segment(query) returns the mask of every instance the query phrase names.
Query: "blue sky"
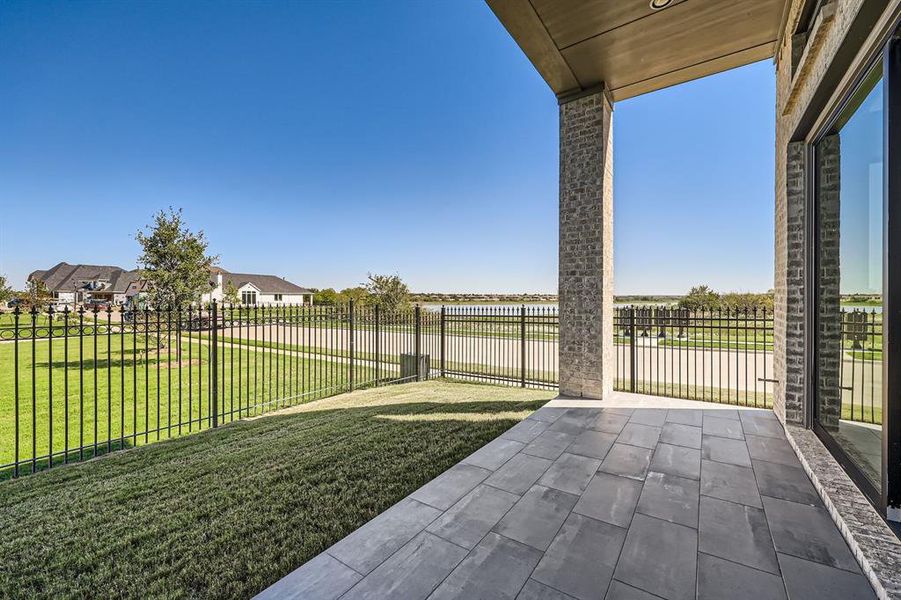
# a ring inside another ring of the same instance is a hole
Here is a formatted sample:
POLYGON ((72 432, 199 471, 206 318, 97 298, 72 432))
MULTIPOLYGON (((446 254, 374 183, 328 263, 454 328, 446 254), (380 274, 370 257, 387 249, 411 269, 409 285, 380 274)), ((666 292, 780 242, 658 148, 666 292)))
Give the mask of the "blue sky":
MULTIPOLYGON (((183 207, 190 225, 204 230, 227 270, 273 273, 315 288, 355 286, 370 272, 398 272, 418 291, 551 292, 557 288, 557 103, 552 93, 482 1, 434 2, 46 2, 0 3, 0 268, 18 287, 29 271, 62 261, 134 265, 138 250, 134 235, 160 207, 183 207)), ((700 282, 725 290, 765 290, 772 287, 774 78, 772 64, 766 62, 617 104, 614 115, 616 293, 674 293, 700 282)))

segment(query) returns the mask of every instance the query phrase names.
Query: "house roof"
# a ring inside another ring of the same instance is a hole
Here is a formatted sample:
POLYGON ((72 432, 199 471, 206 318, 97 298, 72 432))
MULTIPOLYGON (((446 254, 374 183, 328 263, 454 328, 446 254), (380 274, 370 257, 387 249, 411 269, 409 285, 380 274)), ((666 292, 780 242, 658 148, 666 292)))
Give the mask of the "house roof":
POLYGON ((65 292, 83 288, 88 282, 103 281, 107 285, 95 291, 118 293, 124 293, 132 282, 140 278, 140 273, 136 270, 129 271, 117 266, 107 265, 72 265, 65 262, 61 262, 47 270, 36 270, 29 275, 29 280, 34 279, 43 281, 50 292, 65 292))
MULTIPOLYGON (((104 265, 73 265, 62 262, 47 270, 36 270, 29 275, 29 279, 37 279, 43 281, 50 292, 70 292, 76 289, 83 289, 86 283, 100 280, 107 283, 102 289, 94 290, 110 293, 123 293, 139 291, 144 288, 131 285, 141 281, 140 270, 125 270, 118 266, 104 265)), ((223 285, 230 281, 238 289, 249 282, 265 294, 312 294, 311 290, 304 288, 277 276, 260 274, 232 273, 218 267, 211 270, 213 274, 223 274, 223 285)), ((214 280, 210 283, 215 286, 214 280)))
POLYGON ((652 9, 650 0, 487 0, 489 6, 554 92, 563 100, 603 85, 617 101, 726 70, 773 56, 790 3, 786 0, 756 0, 741 2, 735 0, 671 1, 661 10, 652 9))
POLYGON ((237 273, 232 273, 219 269, 223 277, 223 286, 230 282, 238 289, 248 283, 252 284, 263 293, 270 294, 312 294, 312 290, 297 285, 283 278, 272 275, 237 273))
POLYGON ((128 285, 125 293, 127 297, 132 297, 143 292, 146 292, 149 288, 149 282, 143 279, 138 278, 132 281, 128 285))

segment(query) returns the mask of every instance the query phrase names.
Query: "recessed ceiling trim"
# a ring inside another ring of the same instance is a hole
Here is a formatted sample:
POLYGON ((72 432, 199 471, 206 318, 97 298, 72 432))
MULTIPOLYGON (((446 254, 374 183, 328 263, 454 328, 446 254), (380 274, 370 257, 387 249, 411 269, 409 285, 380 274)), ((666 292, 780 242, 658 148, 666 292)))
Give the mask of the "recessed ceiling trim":
POLYGON ((676 69, 668 72, 620 86, 611 90, 614 100, 619 101, 661 89, 702 78, 713 74, 769 58, 773 55, 775 40, 756 47, 744 49, 740 51, 676 69))
POLYGON ((528 0, 486 0, 488 5, 554 92, 561 93, 583 89, 545 27, 543 22, 528 0))
POLYGON ((780 23, 784 19, 787 0, 755 0, 748 2, 733 0, 704 0, 698 3, 687 0, 672 0, 661 10, 651 10, 649 0, 629 0, 629 4, 607 3, 611 0, 485 0, 558 97, 564 98, 605 81, 616 100, 630 97, 740 66, 773 56, 780 23), (582 37, 582 42, 565 45, 582 37))
MULTIPOLYGON (((593 30, 590 34, 574 39, 566 39, 558 41, 552 33, 553 28, 548 27, 548 32, 554 40, 561 52, 571 47, 579 44, 595 37, 601 36, 621 27, 625 27, 642 20, 657 15, 658 11, 647 12, 643 11, 640 15, 622 20, 612 22, 607 26, 599 30, 593 30)), ((689 0, 671 0, 667 7, 668 9, 689 0)), ((541 4, 535 9, 540 19, 544 22, 544 17, 540 9, 541 4)), ((610 0, 602 0, 606 2, 610 0)))

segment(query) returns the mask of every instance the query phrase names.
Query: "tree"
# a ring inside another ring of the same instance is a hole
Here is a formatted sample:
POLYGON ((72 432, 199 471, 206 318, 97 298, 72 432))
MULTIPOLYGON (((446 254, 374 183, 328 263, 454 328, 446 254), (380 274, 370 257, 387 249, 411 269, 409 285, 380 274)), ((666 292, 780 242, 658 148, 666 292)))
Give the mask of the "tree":
POLYGON ((239 301, 239 293, 237 288, 231 280, 230 280, 225 283, 223 291, 223 301, 232 304, 237 304, 239 301))
POLYGON ((3 275, 0 275, 0 307, 6 306, 4 305, 15 297, 15 293, 12 288, 8 283, 7 277, 3 275))
POLYGON ((27 282, 24 299, 29 309, 37 310, 39 311, 48 305, 51 295, 46 285, 43 281, 36 279, 31 279, 27 282))
POLYGON ((356 286, 358 287, 346 288, 340 291, 338 299, 339 303, 346 304, 353 301, 356 306, 363 306, 369 303, 370 299, 369 291, 364 286, 356 286))
POLYGON ((332 287, 320 290, 314 290, 313 301, 315 305, 333 306, 339 303, 339 294, 332 287))
POLYGON ((679 302, 679 307, 685 309, 695 311, 714 310, 720 307, 720 296, 707 285, 699 285, 691 288, 687 295, 682 298, 679 302))
POLYGON ((377 304, 383 309, 389 312, 393 312, 408 308, 410 304, 410 291, 408 285, 401 280, 398 274, 390 275, 374 275, 370 273, 368 276, 368 281, 364 285, 371 297, 373 302, 377 304))
POLYGON ((721 298, 722 307, 728 310, 749 311, 765 309, 770 310, 773 308, 773 296, 769 294, 745 293, 739 293, 733 292, 731 293, 723 294, 721 298))
POLYGON ((154 216, 154 223, 136 234, 137 241, 141 244, 143 252, 138 259, 143 278, 148 282, 148 293, 151 304, 156 307, 177 307, 198 301, 203 293, 209 290, 210 269, 218 262, 218 256, 207 255, 208 244, 203 231, 193 233, 184 222, 181 209, 176 211, 170 207, 168 212, 162 210, 154 216))

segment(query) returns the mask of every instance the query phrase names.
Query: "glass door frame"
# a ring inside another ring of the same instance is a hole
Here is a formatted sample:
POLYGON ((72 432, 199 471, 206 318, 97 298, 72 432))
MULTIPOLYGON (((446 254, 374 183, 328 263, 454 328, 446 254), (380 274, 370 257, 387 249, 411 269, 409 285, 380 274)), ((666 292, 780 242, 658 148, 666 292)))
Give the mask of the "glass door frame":
POLYGON ((881 508, 885 516, 894 521, 901 521, 901 367, 901 264, 901 42, 896 31, 885 47, 883 59, 884 63, 884 199, 883 328, 883 471, 881 508), (890 368, 894 361, 895 369, 890 368))
POLYGON ((831 116, 809 144, 807 153, 809 190, 807 203, 809 252, 806 302, 808 314, 808 389, 808 417, 811 428, 853 481, 885 518, 901 522, 901 396, 901 366, 892 371, 890 364, 901 364, 901 268, 901 40, 896 32, 881 48, 877 48, 854 88, 832 112, 831 116), (882 429, 881 485, 878 490, 842 447, 818 421, 818 363, 817 354, 819 346, 819 250, 818 246, 819 216, 816 145, 831 131, 836 122, 856 96, 879 61, 883 68, 883 278, 882 429))

